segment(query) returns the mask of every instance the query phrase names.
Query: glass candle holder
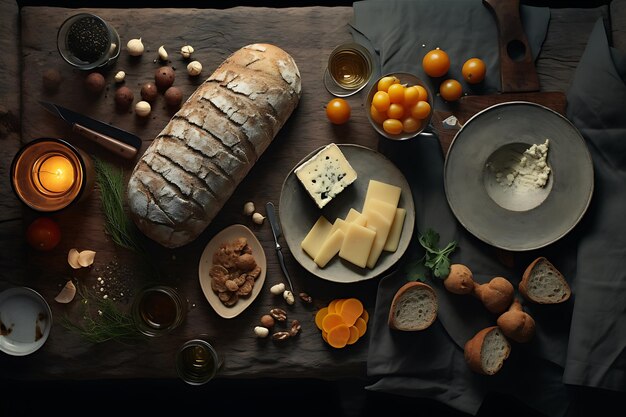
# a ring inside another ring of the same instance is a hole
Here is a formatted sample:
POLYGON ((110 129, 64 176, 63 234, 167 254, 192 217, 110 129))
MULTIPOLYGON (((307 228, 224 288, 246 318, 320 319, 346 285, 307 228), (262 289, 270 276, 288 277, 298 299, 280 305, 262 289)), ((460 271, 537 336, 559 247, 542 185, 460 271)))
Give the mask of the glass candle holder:
POLYGON ((186 316, 187 310, 187 303, 174 288, 161 285, 157 285, 144 288, 137 294, 133 302, 131 309, 133 319, 139 331, 148 336, 160 336, 168 333, 178 327, 183 321, 186 316))
POLYGON ((63 59, 71 65, 82 70, 90 70, 105 67, 115 62, 119 56, 121 48, 120 43, 120 38, 116 30, 104 20, 98 16, 90 13, 79 13, 68 18, 61 25, 57 34, 57 47, 63 59))
POLYGON ((43 212, 54 212, 65 208, 71 204, 82 200, 92 191, 95 179, 95 173, 92 160, 86 153, 63 140, 54 138, 40 138, 32 141, 19 150, 13 160, 11 167, 11 185, 18 198, 25 204, 35 210, 43 212))
POLYGON ((177 374, 183 381, 191 385, 201 385, 206 383, 213 379, 218 373, 223 364, 223 357, 215 348, 212 344, 205 340, 199 338, 186 341, 179 349, 176 354, 175 363, 177 374))

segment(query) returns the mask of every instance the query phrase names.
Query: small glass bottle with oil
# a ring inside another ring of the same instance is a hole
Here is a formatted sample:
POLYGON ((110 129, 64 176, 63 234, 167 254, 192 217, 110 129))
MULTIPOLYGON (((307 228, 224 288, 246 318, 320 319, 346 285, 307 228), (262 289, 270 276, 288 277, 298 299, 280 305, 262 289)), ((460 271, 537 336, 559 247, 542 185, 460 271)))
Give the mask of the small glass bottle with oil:
POLYGON ((178 351, 176 355, 176 369, 179 376, 182 380, 191 385, 200 385, 208 382, 216 376, 223 363, 223 358, 216 350, 212 344, 202 339, 193 339, 184 343, 178 351))

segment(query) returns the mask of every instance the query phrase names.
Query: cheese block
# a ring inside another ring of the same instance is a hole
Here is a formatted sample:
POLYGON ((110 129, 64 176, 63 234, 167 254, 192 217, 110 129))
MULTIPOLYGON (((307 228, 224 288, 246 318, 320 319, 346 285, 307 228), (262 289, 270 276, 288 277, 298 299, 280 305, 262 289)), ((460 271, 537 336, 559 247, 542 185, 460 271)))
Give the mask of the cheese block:
POLYGON ((402 208, 396 208, 396 213, 392 224, 391 229, 388 235, 387 240, 383 249, 384 251, 395 252, 398 247, 406 214, 406 209, 402 208))
POLYGON ((376 234, 374 230, 368 228, 352 222, 349 225, 339 252, 339 257, 360 267, 365 268, 376 234))
POLYGON ((316 222, 306 235, 301 244, 302 249, 314 260, 319 251, 330 232, 332 225, 324 216, 320 216, 316 222))
POLYGON ((398 206, 402 190, 400 187, 390 184, 375 180, 369 180, 368 187, 364 203, 364 210, 369 204, 370 200, 375 199, 381 200, 396 207, 398 206))
POLYGON ((295 174, 317 206, 321 209, 349 185, 353 183, 357 178, 357 174, 337 145, 332 143, 323 148, 308 160, 295 169, 295 174))
POLYGON ((329 261, 340 251, 345 235, 344 231, 340 229, 336 229, 324 242, 313 261, 321 268, 324 268, 329 261))

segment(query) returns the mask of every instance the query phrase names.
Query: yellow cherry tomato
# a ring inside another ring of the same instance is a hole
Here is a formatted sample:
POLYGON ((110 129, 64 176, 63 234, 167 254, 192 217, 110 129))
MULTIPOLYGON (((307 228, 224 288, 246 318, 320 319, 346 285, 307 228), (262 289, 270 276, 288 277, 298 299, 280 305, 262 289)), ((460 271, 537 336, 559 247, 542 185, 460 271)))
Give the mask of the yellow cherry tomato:
POLYGON ((386 112, 389 108, 391 102, 388 93, 385 91, 379 91, 374 94, 372 101, 372 104, 378 111, 382 113, 386 112))
POLYGON ((394 84, 399 83, 399 79, 397 77, 393 76, 386 76, 384 77, 383 77, 378 81, 377 88, 378 91, 383 91, 387 92, 390 86, 394 84))
POLYGON ((412 133, 418 131, 421 127, 422 122, 419 120, 413 117, 409 116, 402 120, 403 130, 404 132, 408 133, 412 133))
POLYGON ((388 133, 391 134, 398 134, 402 133, 403 125, 401 121, 397 119, 393 119, 389 118, 390 119, 386 119, 383 123, 383 130, 388 133))
POLYGON ((390 100, 391 103, 397 103, 402 104, 404 101, 405 91, 405 87, 401 84, 397 83, 389 86, 388 90, 387 90, 390 100))
POLYGON ((400 119, 404 117, 405 111, 404 107, 400 104, 396 103, 392 103, 386 113, 388 118, 395 119, 400 119))
POLYGON ((370 105, 370 115, 372 119, 376 122, 380 124, 382 124, 387 117, 385 113, 382 113, 378 111, 374 105, 370 105))
POLYGON ((427 101, 428 97, 428 93, 425 87, 421 86, 422 85, 417 85, 416 87, 419 92, 419 100, 417 101, 427 101))
POLYGON ((476 84, 481 82, 484 80, 486 73, 486 65, 481 59, 477 58, 469 58, 463 65, 462 70, 462 74, 465 81, 471 84, 476 84))
POLYGON ((416 104, 419 100, 420 96, 420 92, 418 88, 418 86, 409 86, 405 88, 404 93, 404 104, 406 107, 410 107, 416 104))
POLYGON ((421 120, 425 119, 429 116, 431 111, 431 107, 429 103, 425 101, 419 101, 414 105, 410 109, 411 116, 417 119, 421 120))
POLYGON ((423 57, 422 64, 424 72, 428 75, 432 77, 441 77, 447 73, 449 69, 450 65, 450 60, 448 54, 444 51, 438 48, 430 51, 423 57))
POLYGON ((351 113, 351 108, 349 104, 345 99, 340 98, 337 98, 330 100, 326 107, 326 114, 329 120, 334 124, 341 124, 345 123, 349 120, 351 113))
POLYGON ((447 101, 456 101, 461 97, 462 93, 462 87, 460 83, 456 80, 452 79, 448 79, 441 83, 440 88, 440 93, 442 98, 447 101))

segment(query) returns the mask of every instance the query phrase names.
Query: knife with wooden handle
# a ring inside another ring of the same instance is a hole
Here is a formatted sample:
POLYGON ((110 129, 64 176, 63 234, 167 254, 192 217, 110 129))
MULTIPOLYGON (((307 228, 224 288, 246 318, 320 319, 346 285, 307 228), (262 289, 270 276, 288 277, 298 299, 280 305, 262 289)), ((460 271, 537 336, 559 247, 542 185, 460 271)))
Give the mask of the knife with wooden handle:
POLYGON ((73 131, 126 159, 131 159, 136 156, 141 146, 142 142, 140 138, 126 131, 99 121, 52 103, 40 101, 40 104, 50 112, 59 117, 71 125, 73 131))

